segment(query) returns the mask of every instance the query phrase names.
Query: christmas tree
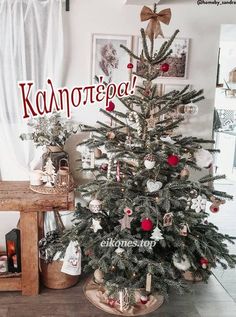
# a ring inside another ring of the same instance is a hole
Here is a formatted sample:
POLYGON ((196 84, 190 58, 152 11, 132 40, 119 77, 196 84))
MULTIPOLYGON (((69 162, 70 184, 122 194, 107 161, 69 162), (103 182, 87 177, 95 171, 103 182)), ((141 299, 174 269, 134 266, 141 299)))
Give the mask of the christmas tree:
MULTIPOLYGON (((219 211, 219 206, 232 197, 226 193, 215 190, 212 182, 225 176, 213 176, 210 168, 213 162, 213 141, 179 135, 176 129, 181 125, 187 115, 197 114, 197 104, 203 99, 203 91, 189 90, 188 85, 181 91, 175 90, 163 95, 159 95, 154 79, 169 70, 168 57, 172 54, 171 45, 179 31, 163 43, 159 51, 155 51, 154 45, 157 35, 163 35, 155 4, 154 11, 144 6, 140 19, 149 21, 147 30, 141 29, 143 48, 141 55, 137 56, 127 48, 123 47, 133 60, 137 60, 142 71, 136 73, 141 79, 134 95, 120 99, 125 111, 107 112, 101 109, 105 116, 112 119, 113 127, 100 121, 97 128, 82 125, 82 131, 89 132, 91 136, 82 144, 98 153, 98 149, 102 150, 93 170, 94 178, 91 182, 78 188, 81 194, 90 198, 89 206, 77 205, 73 228, 66 233, 66 237, 79 242, 83 253, 84 271, 95 271, 94 278, 97 283, 103 283, 108 291, 110 297, 118 300, 121 291, 132 293, 136 289, 145 289, 149 294, 156 292, 166 296, 171 288, 175 288, 182 293, 187 288, 182 277, 183 272, 190 271, 194 275, 206 281, 217 264, 221 264, 224 269, 235 266, 236 257, 229 254, 227 243, 233 243, 233 237, 219 233, 217 227, 207 221, 209 215, 208 211, 215 212, 219 211), (206 175, 197 181, 191 179, 191 172, 204 168, 206 175), (207 201, 212 204, 208 210, 207 201)), ((170 19, 170 9, 164 12, 165 18, 164 23, 168 24, 170 19)), ((132 63, 127 68, 133 68, 132 63)), ((130 299, 130 305, 135 304, 130 299)))
POLYGON ((49 157, 44 167, 44 176, 43 178, 46 182, 45 186, 48 187, 53 187, 53 186, 55 182, 56 175, 55 168, 52 161, 50 157, 49 157))

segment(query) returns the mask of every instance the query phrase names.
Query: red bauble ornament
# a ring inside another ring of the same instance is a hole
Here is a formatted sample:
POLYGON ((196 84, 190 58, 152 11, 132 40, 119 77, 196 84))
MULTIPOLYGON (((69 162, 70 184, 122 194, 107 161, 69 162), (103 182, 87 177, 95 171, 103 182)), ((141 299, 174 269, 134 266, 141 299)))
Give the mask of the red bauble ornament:
POLYGON ((127 66, 128 69, 133 69, 134 65, 131 63, 130 62, 127 66))
POLYGON ((208 259, 202 257, 200 260, 200 263, 203 269, 206 269, 208 267, 209 263, 208 259))
POLYGON ((140 301, 142 304, 146 304, 148 301, 148 296, 144 295, 140 296, 140 301))
POLYGON ((147 218, 145 218, 145 219, 141 221, 141 227, 143 231, 148 231, 146 232, 152 231, 153 227, 153 223, 151 219, 147 218))
POLYGON ((217 213, 219 210, 219 206, 218 206, 214 204, 213 203, 210 207, 210 211, 213 213, 217 213))
POLYGON ((165 63, 161 65, 161 71, 164 72, 168 72, 168 71, 170 67, 171 66, 167 63, 165 63))
POLYGON ((176 155, 169 155, 167 161, 170 166, 177 166, 180 160, 180 158, 176 155))
POLYGON ((115 106, 114 102, 110 100, 108 106, 106 107, 106 111, 110 112, 114 111, 115 107, 115 106))

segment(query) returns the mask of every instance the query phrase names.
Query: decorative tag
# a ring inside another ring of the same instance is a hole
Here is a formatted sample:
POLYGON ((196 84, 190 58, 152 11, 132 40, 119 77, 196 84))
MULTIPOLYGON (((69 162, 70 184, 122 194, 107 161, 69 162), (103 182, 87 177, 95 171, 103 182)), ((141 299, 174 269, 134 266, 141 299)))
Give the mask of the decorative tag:
POLYGON ((149 273, 148 272, 146 279, 146 290, 147 292, 151 292, 151 287, 152 279, 152 275, 149 273))
POLYGON ((173 222, 173 213, 169 212, 171 213, 166 213, 163 218, 163 227, 165 227, 172 226, 173 222))
POLYGON ((66 251, 63 264, 62 267, 61 272, 64 273, 74 276, 82 274, 81 273, 81 249, 78 244, 77 242, 71 241, 68 246, 66 250, 66 251))

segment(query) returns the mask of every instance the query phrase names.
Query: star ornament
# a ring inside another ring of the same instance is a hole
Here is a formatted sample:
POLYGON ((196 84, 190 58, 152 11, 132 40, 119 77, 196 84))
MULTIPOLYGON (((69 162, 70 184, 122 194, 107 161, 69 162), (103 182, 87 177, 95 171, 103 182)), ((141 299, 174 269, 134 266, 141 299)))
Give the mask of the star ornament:
POLYGON ((93 229, 94 232, 97 233, 97 231, 102 229, 101 225, 100 224, 100 220, 92 219, 92 226, 89 228, 93 229))
POLYGON ((125 228, 130 229, 131 229, 131 222, 133 219, 133 217, 129 217, 129 216, 126 212, 123 218, 119 220, 119 222, 121 225, 121 231, 127 229, 125 228))
POLYGON ((201 211, 206 209, 206 206, 207 200, 200 195, 199 194, 196 198, 192 199, 191 209, 195 210, 198 213, 202 212, 201 211))

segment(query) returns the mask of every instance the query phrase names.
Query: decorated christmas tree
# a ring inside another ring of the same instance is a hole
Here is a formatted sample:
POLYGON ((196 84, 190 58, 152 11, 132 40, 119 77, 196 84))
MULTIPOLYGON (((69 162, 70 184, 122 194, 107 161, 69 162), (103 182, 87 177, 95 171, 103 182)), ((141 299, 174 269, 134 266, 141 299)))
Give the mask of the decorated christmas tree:
MULTIPOLYGON (((79 243, 83 254, 83 271, 94 272, 94 281, 106 288, 107 302, 110 306, 119 305, 119 310, 123 311, 140 303, 146 304, 152 295, 156 293, 166 296, 172 287, 183 293, 186 287, 183 277, 183 272, 191 272, 193 277, 206 281, 211 273, 211 269, 220 263, 224 269, 235 266, 236 257, 229 254, 227 243, 233 243, 233 238, 220 233, 215 225, 208 222, 209 212, 218 212, 221 204, 232 197, 226 193, 215 190, 212 184, 217 179, 226 177, 212 175, 213 151, 213 141, 179 135, 178 128, 187 116, 197 114, 198 105, 203 98, 203 91, 189 90, 188 85, 181 91, 174 90, 166 94, 160 94, 153 80, 169 70, 168 57, 172 54, 171 45, 178 31, 162 45, 159 51, 155 51, 154 44, 162 33, 160 21, 169 24, 171 13, 169 9, 156 14, 156 4, 154 10, 144 7, 141 13, 141 21, 148 21, 147 30, 141 29, 143 48, 141 55, 137 56, 127 48, 123 47, 129 55, 141 65, 142 72, 132 73, 140 77, 140 83, 136 88, 135 94, 119 100, 124 110, 108 112, 101 109, 105 116, 112 119, 113 126, 98 121, 98 128, 82 126, 82 131, 89 132, 91 136, 82 144, 96 152, 97 161, 93 170, 94 179, 79 188, 79 192, 90 200, 88 207, 78 203, 73 228, 66 233, 66 238, 79 243), (202 169, 206 175, 197 181, 192 179, 191 174, 202 169), (140 301, 134 294, 136 290, 140 290, 140 301), (142 291, 147 291, 143 296, 142 291)), ((132 62, 127 68, 133 68, 132 62)))

